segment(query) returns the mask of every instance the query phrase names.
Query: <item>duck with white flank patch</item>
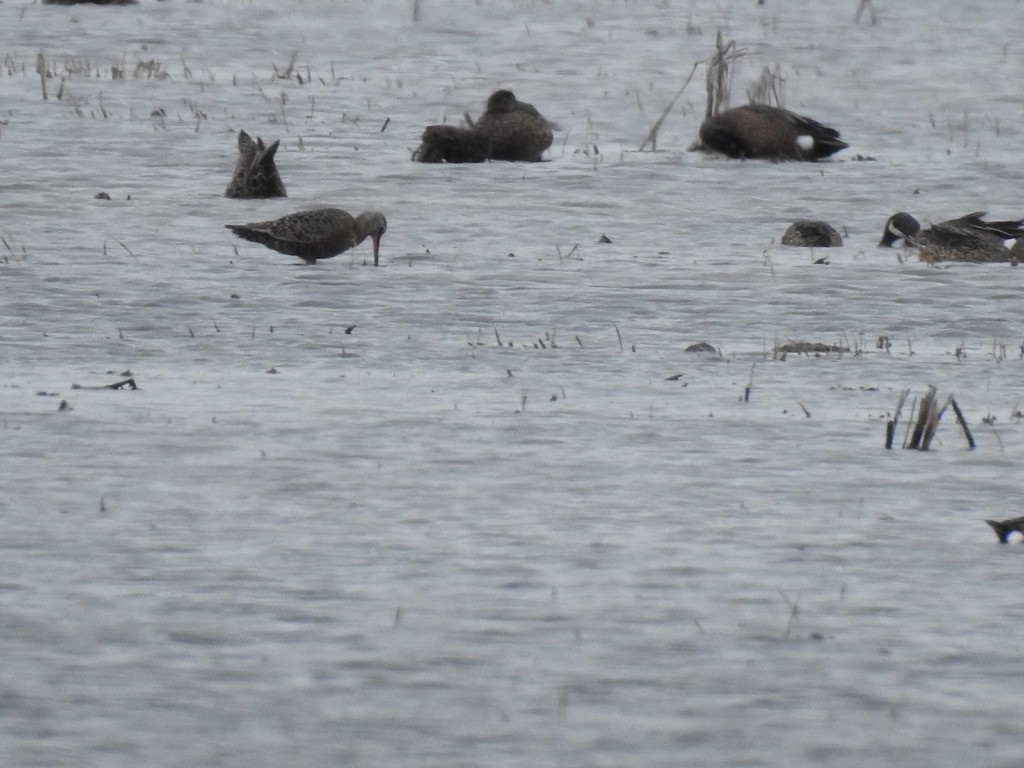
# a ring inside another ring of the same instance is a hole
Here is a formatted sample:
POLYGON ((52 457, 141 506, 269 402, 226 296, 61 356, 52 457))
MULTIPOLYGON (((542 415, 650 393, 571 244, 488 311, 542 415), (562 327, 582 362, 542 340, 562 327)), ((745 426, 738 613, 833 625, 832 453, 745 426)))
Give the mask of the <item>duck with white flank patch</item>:
POLYGON ((879 246, 890 247, 902 238, 905 245, 919 248, 919 256, 922 261, 1011 262, 1015 257, 1015 253, 1006 247, 1006 241, 1024 236, 1024 219, 1001 221, 983 221, 986 212, 974 212, 961 217, 934 224, 923 230, 917 219, 905 212, 898 212, 887 220, 879 246))
POLYGON ((765 105, 751 104, 727 110, 706 119, 700 127, 698 149, 715 151, 733 158, 756 159, 818 161, 848 147, 847 143, 841 140, 839 132, 810 118, 799 115, 782 108, 765 105))
POLYGON ((226 225, 230 230, 243 239, 259 243, 281 253, 297 256, 309 264, 315 264, 317 260, 334 257, 356 246, 368 237, 372 238, 374 261, 374 266, 379 266, 379 243, 388 226, 384 215, 375 211, 367 211, 354 218, 347 212, 338 208, 326 207, 292 213, 275 220, 239 225, 226 225))
POLYGON ((984 521, 990 525, 995 532, 1001 543, 1008 543, 1010 535, 1016 532, 1024 535, 1024 517, 1019 517, 1000 521, 988 520, 984 521))

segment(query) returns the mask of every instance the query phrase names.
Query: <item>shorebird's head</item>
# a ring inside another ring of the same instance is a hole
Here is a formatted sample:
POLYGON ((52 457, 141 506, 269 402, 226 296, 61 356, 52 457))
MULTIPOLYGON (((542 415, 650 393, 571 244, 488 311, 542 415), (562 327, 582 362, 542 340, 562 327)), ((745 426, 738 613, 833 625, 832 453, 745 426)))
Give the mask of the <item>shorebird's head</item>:
POLYGON ((518 102, 512 90, 497 90, 487 99, 487 112, 510 112, 514 111, 518 102))
POLYGON ((919 222, 911 214, 904 212, 898 212, 887 220, 879 246, 890 247, 898 240, 902 238, 906 244, 912 244, 914 239, 921 229, 919 222))
POLYGON ((374 265, 379 267, 379 249, 380 241, 387 229, 387 223, 386 219, 382 213, 375 211, 365 211, 358 216, 357 221, 357 225, 361 240, 368 236, 372 239, 374 258, 374 265))

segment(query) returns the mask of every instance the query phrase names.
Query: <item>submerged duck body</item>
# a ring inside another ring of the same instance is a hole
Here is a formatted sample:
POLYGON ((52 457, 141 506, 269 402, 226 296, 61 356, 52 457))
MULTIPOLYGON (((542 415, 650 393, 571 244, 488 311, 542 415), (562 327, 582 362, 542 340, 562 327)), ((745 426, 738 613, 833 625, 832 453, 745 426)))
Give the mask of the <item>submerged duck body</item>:
POLYGON ((923 229, 917 219, 905 212, 898 212, 887 220, 879 246, 890 247, 902 239, 905 245, 918 247, 921 261, 1009 262, 1015 260, 1015 252, 1005 246, 1007 240, 1020 238, 1024 233, 1024 219, 999 221, 984 221, 985 212, 974 212, 958 218, 944 221, 923 229))
POLYGON ((255 141, 242 129, 238 137, 238 147, 239 153, 233 176, 226 189, 225 196, 229 198, 252 199, 262 199, 288 196, 275 163, 275 156, 280 144, 279 140, 272 143, 268 148, 258 136, 255 141))
POLYGON ((817 121, 782 108, 765 105, 752 104, 726 110, 706 119, 699 128, 699 148, 715 151, 732 158, 815 161, 828 157, 850 145, 840 139, 839 131, 817 121))
POLYGON ((781 244, 790 246, 807 247, 838 247, 843 245, 843 241, 838 231, 827 222, 820 220, 811 220, 807 219, 794 221, 782 236, 781 244))
POLYGON ((384 215, 375 211, 365 211, 356 218, 340 208, 327 207, 296 212, 274 220, 238 225, 225 225, 236 235, 246 240, 259 243, 281 253, 297 256, 310 264, 315 264, 317 260, 334 257, 356 246, 368 237, 372 239, 375 266, 379 266, 379 242, 388 227, 384 215))
POLYGON ((439 125, 428 126, 423 133, 420 146, 412 156, 419 162, 441 162, 460 163, 493 160, 528 162, 538 162, 553 142, 554 124, 546 119, 533 105, 518 100, 511 90, 499 90, 490 95, 485 113, 470 127, 439 125))

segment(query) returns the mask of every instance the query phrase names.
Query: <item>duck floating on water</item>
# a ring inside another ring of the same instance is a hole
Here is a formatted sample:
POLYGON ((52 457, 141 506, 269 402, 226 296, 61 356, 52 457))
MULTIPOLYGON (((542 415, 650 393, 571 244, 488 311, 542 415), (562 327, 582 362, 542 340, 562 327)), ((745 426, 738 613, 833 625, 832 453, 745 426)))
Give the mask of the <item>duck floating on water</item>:
POLYGON ((782 245, 805 247, 838 247, 844 244, 839 232, 826 221, 805 219, 793 222, 784 233, 781 240, 782 245))
POLYGON ((1008 262, 1015 260, 1015 252, 1005 246, 1007 240, 1020 238, 1024 233, 1024 219, 1000 221, 983 221, 986 212, 974 212, 955 219, 944 221, 923 229, 917 219, 907 212, 897 212, 886 221, 879 247, 891 247, 901 238, 905 245, 919 248, 919 256, 922 261, 1008 262))
POLYGON ((444 162, 455 163, 480 162, 491 160, 538 162, 552 143, 555 124, 545 119, 533 105, 519 101, 511 90, 498 90, 488 98, 486 111, 476 122, 468 127, 441 125, 428 126, 423 133, 420 146, 413 154, 413 159, 419 162, 430 163, 444 162))
POLYGON ((767 105, 751 104, 726 110, 706 119, 700 127, 697 148, 722 153, 731 158, 814 161, 828 157, 850 145, 840 139, 839 131, 817 121, 782 108, 767 105))
POLYGON ((988 520, 984 521, 992 527, 999 539, 1000 543, 1008 543, 1009 537, 1012 533, 1017 532, 1024 535, 1024 517, 1020 517, 1001 521, 988 520))
POLYGON ((275 163, 275 156, 280 144, 279 140, 272 143, 268 148, 258 136, 255 141, 243 130, 239 130, 238 147, 239 153, 233 176, 225 192, 225 197, 245 199, 262 199, 288 196, 275 163))
POLYGON ((381 238, 388 228, 384 214, 374 211, 366 211, 354 217, 342 209, 331 207, 325 207, 296 212, 274 220, 240 225, 225 225, 230 230, 243 239, 259 243, 281 253, 297 256, 309 264, 315 264, 317 260, 331 258, 356 246, 368 237, 372 238, 374 261, 374 266, 379 266, 379 246, 381 238))

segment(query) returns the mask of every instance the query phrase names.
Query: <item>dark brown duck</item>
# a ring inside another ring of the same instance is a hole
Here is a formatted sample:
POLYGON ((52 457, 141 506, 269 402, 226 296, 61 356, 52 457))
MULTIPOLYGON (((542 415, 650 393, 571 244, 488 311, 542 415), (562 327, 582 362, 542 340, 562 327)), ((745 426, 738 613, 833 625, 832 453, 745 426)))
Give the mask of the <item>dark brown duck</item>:
POLYGON ((286 197, 287 194, 275 163, 275 156, 280 144, 279 140, 267 147, 259 136, 255 141, 242 129, 238 137, 238 147, 239 153, 233 176, 226 189, 225 196, 229 198, 258 199, 286 197))
POLYGON ((778 107, 752 104, 727 110, 706 119, 700 127, 698 148, 719 152, 733 158, 815 161, 828 157, 850 145, 842 141, 837 130, 811 119, 778 107))
POLYGON ((782 245, 805 247, 838 247, 843 245, 843 241, 838 231, 827 222, 820 220, 814 220, 805 219, 793 222, 784 233, 781 240, 782 245))
POLYGON ((498 90, 489 97, 486 110, 476 122, 468 127, 440 125, 428 126, 422 136, 421 144, 412 157, 419 162, 443 162, 458 163, 494 160, 536 162, 541 160, 543 153, 552 145, 554 124, 544 118, 533 105, 519 101, 511 90, 498 90))
POLYGON ((1015 532, 1020 533, 1024 536, 1024 517, 1020 517, 1001 521, 989 520, 984 521, 991 526, 999 539, 1000 543, 1008 543, 1010 536, 1015 532))

